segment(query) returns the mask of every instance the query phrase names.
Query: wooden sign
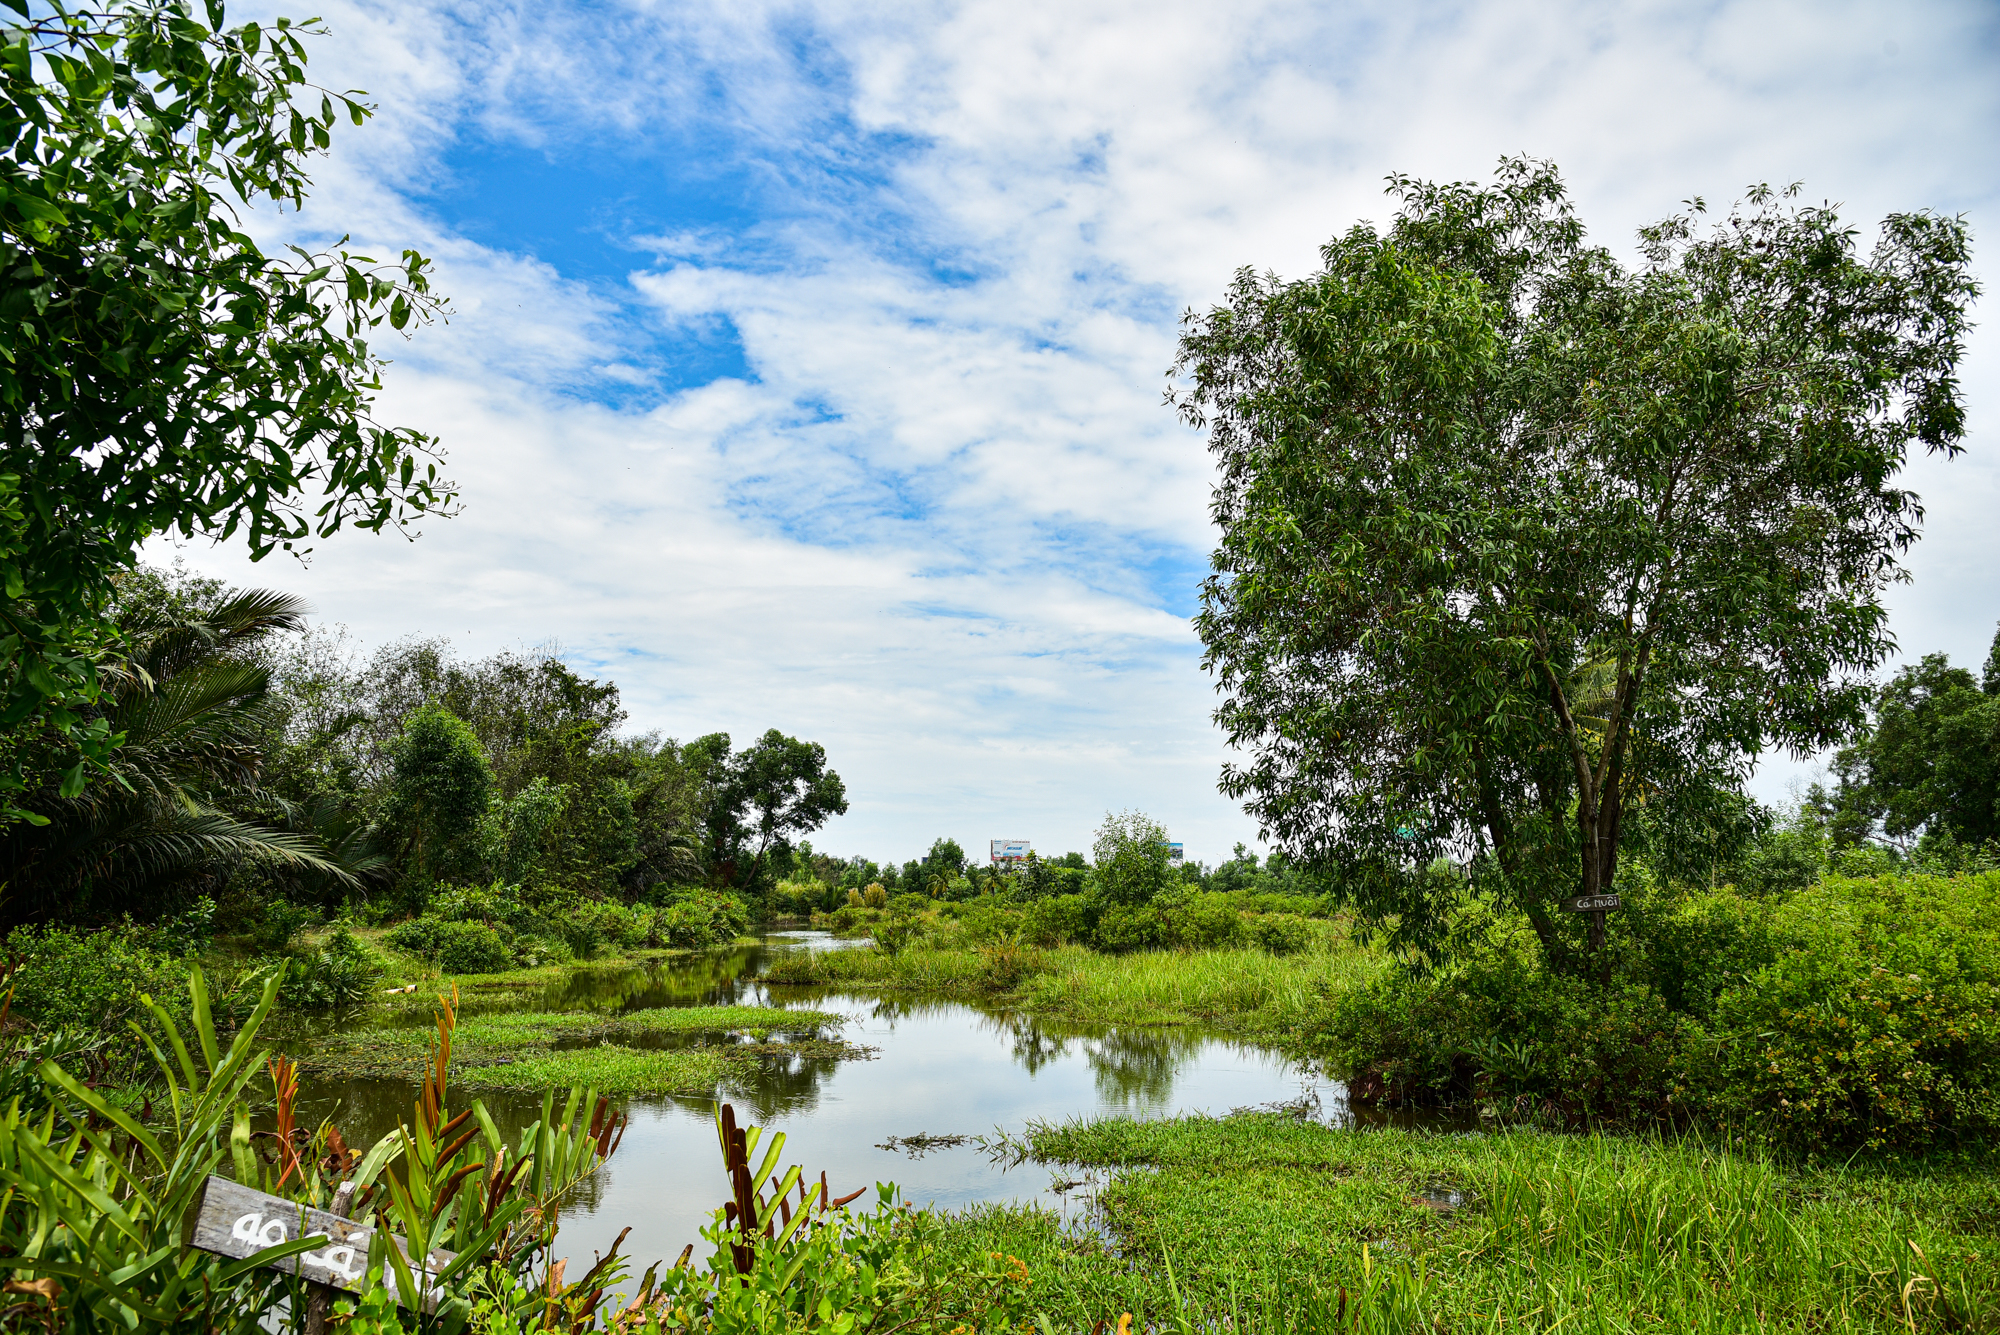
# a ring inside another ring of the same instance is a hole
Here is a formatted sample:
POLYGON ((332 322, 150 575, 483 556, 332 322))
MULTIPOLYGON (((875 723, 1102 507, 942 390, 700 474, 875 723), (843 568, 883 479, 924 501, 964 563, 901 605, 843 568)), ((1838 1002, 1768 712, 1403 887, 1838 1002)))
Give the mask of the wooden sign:
POLYGON ((1564 901, 1564 906, 1573 912, 1597 912, 1620 909, 1622 905, 1621 897, 1616 894, 1596 894, 1570 897, 1564 901))
MULTIPOLYGON (((210 1175, 196 1209, 190 1244, 198 1249, 237 1259, 246 1259, 267 1248, 307 1236, 320 1236, 324 1245, 270 1263, 270 1268, 350 1292, 360 1292, 366 1287, 369 1246, 376 1231, 370 1224, 311 1208, 242 1186, 234 1181, 210 1175)), ((422 1290, 423 1311, 434 1311, 439 1294, 433 1278, 455 1258, 453 1253, 440 1250, 432 1252, 421 1267, 412 1265, 412 1274, 422 1290)), ((404 1239, 389 1234, 389 1241, 408 1259, 408 1249, 404 1239)), ((396 1286, 392 1273, 385 1280, 393 1290, 396 1286)))

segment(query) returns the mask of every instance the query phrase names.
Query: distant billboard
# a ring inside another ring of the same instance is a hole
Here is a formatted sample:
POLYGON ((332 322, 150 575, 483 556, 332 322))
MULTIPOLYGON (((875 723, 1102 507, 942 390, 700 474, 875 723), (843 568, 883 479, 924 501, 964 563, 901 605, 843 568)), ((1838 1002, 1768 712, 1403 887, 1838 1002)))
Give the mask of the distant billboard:
POLYGON ((1176 864, 1181 863, 1184 857, 1184 844, 1177 842, 1169 842, 1167 845, 1169 861, 1176 864))
POLYGON ((1030 840, 1004 839, 995 839, 990 841, 990 861, 994 863, 1006 863, 1025 862, 1029 855, 1031 846, 1030 840))

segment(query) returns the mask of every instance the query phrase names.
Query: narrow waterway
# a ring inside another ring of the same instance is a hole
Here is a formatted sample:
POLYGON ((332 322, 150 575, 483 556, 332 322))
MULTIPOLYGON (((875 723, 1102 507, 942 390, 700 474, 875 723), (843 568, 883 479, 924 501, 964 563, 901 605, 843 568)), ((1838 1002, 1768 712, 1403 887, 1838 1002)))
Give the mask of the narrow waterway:
MULTIPOLYGON (((524 1003, 528 1009, 616 1012, 672 1005, 761 1004, 808 1007, 849 1017, 842 1036, 876 1050, 871 1060, 767 1060, 741 1088, 725 1093, 741 1119, 787 1133, 785 1159, 815 1175, 824 1170, 836 1195, 870 1186, 858 1204, 873 1204, 876 1181, 894 1181, 902 1199, 947 1209, 985 1202, 1036 1202, 1075 1211, 1082 1193, 1039 1166, 1002 1169, 971 1141, 911 1154, 889 1141, 1018 1131, 1030 1121, 1114 1114, 1146 1118, 1316 1099, 1324 1116, 1343 1113, 1343 1091, 1268 1049, 1187 1028, 1111 1028, 1049 1025, 1019 1014, 961 1004, 764 985, 766 964, 784 952, 844 946, 822 933, 774 933, 760 942, 641 968, 581 969, 524 1003)), ((641 1267, 692 1242, 705 1255, 699 1232, 726 1194, 713 1124, 713 1099, 642 1097, 625 1101, 631 1124, 617 1153, 570 1207, 559 1236, 564 1253, 586 1259, 630 1226, 624 1252, 641 1267)), ((404 1081, 322 1081, 305 1090, 313 1117, 331 1116, 354 1143, 366 1143, 409 1116, 415 1089, 404 1081)), ((486 1104, 509 1133, 539 1113, 539 1098, 485 1093, 486 1104)))

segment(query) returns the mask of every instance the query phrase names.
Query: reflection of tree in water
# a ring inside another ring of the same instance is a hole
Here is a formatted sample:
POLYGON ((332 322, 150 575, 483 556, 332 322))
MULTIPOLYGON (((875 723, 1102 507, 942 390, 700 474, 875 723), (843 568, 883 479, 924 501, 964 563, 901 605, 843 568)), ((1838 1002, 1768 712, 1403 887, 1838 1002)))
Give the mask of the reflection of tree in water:
POLYGON ((1141 1108, 1159 1108, 1169 1104, 1175 1077, 1183 1065, 1196 1056, 1208 1040, 1201 1036, 1172 1030, 1119 1029, 1106 1032, 1101 1038, 1085 1043, 1085 1055, 1092 1069, 1099 1095, 1108 1104, 1141 1108))
POLYGON ((738 946, 644 965, 578 969, 534 998, 530 1008, 563 1011, 611 1012, 672 1006, 740 1004, 756 998, 762 987, 754 980, 762 969, 767 952, 763 946, 738 946))
POLYGON ((752 1071, 730 1080, 760 1117, 768 1119, 810 1111, 818 1105, 821 1085, 837 1071, 840 1064, 838 1059, 787 1053, 763 1057, 752 1071))
POLYGON ((1071 1036, 1055 1034, 1030 1017, 1019 1015, 991 1015, 984 1018, 982 1026, 997 1029, 1009 1038, 1014 1059, 1031 1075, 1071 1054, 1071 1036))

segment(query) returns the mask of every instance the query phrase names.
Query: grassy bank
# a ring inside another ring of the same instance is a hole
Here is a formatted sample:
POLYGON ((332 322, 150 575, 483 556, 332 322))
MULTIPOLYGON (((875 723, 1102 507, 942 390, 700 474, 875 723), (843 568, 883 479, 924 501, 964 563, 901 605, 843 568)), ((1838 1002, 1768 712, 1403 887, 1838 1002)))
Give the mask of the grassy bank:
POLYGON ((1082 1169, 1113 1173, 1100 1195, 1102 1237, 1065 1230, 1048 1211, 988 1207, 937 1219, 936 1248, 944 1265, 970 1265, 995 1252, 1020 1259, 1029 1270, 1033 1305, 1062 1328, 1081 1329, 1129 1310, 1165 1329, 1226 1317, 1239 1329, 1954 1331, 2000 1331, 2000 1183, 1990 1163, 1795 1168, 1705 1142, 1555 1135, 1526 1129, 1473 1137, 1397 1131, 1343 1131, 1266 1114, 1144 1122, 1115 1119, 1035 1126, 1000 1149, 1073 1178, 1082 1169))
POLYGON ((1297 1033, 1318 1013, 1328 995, 1363 985, 1386 967, 1384 957, 1363 947, 1279 956, 1252 949, 1106 954, 1076 946, 1041 949, 1013 947, 934 948, 920 943, 895 954, 869 949, 816 952, 776 962, 768 976, 769 982, 807 986, 910 991, 1019 1006, 1036 1014, 1081 1023, 1171 1025, 1197 1024, 1280 1038, 1297 1033))
MULTIPOLYGON (((586 1084, 608 1094, 693 1094, 710 1092, 768 1057, 838 1060, 866 1057, 867 1051, 836 1036, 841 1017, 817 1011, 748 1006, 664 1007, 606 1016, 587 1012, 501 1012, 461 1018, 453 1033, 454 1080, 467 1089, 537 1089, 586 1084), (671 1046, 647 1045, 663 1039, 677 1041, 671 1046)), ((420 1078, 436 1040, 436 1030, 426 1026, 384 1025, 319 1039, 300 1055, 301 1067, 315 1076, 420 1078)))

